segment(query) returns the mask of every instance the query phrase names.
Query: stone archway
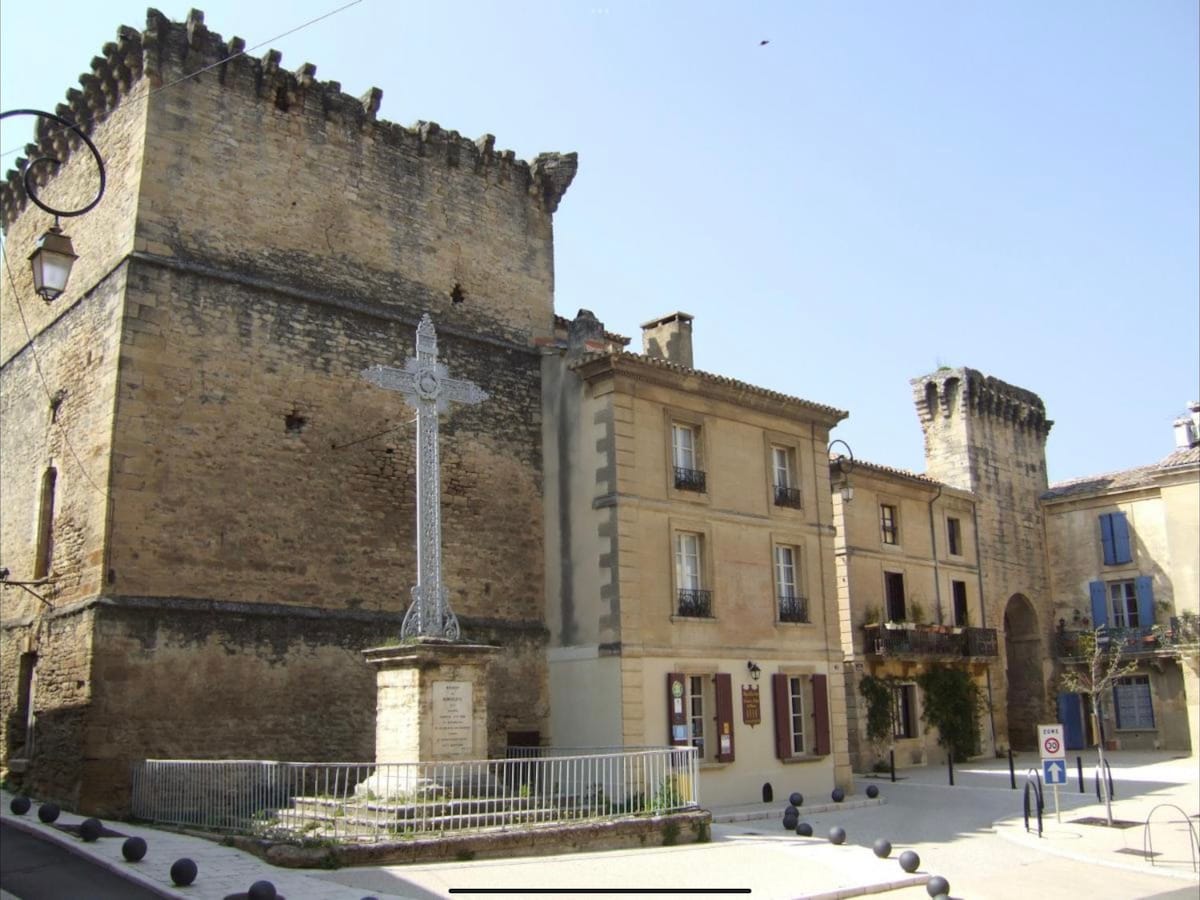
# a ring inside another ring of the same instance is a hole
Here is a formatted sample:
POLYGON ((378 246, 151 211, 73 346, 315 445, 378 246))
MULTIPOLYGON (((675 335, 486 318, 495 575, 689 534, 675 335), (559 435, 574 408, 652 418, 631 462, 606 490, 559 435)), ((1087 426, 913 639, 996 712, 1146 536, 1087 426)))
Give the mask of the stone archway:
POLYGON ((1036 611, 1027 597, 1018 593, 1011 597, 1005 607, 1004 624, 1006 655, 1008 733, 1010 746, 1016 750, 1036 750, 1036 727, 1043 712, 1042 656, 1043 652, 1036 611))

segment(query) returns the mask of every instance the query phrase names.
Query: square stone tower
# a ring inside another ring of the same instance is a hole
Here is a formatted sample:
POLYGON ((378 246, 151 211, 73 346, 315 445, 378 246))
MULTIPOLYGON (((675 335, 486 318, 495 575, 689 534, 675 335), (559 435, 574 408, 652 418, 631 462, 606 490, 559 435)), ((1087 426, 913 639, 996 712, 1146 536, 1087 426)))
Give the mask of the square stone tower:
POLYGON ((1043 401, 1035 394, 969 368, 945 369, 912 380, 914 400, 924 434, 927 475, 977 495, 975 532, 979 537, 979 560, 986 625, 999 630, 1005 662, 991 688, 999 744, 1006 733, 1013 749, 1033 748, 1037 724, 1048 711, 1047 685, 1053 670, 1048 651, 1053 628, 1053 612, 1048 590, 1044 531, 1039 497, 1048 489, 1044 446, 1053 422, 1047 419, 1043 401))
MULTIPOLYGON (((415 578, 413 430, 404 401, 359 377, 368 365, 403 365, 423 312, 437 319, 443 356, 454 371, 489 392, 489 403, 448 414, 441 426, 444 576, 466 638, 503 647, 489 671, 506 685, 489 706, 488 751, 549 731, 545 653, 539 341, 553 332, 553 213, 576 172, 575 154, 544 154, 526 164, 486 135, 473 141, 426 121, 407 127, 379 120, 380 90, 352 98, 308 64, 287 72, 275 50, 259 60, 240 54, 245 41, 212 33, 197 10, 179 24, 150 9, 144 31, 122 26, 58 111, 83 125, 107 161, 109 190, 94 211, 65 223, 80 256, 67 291, 50 305, 34 296, 24 258, 51 219, 27 201, 20 162, 0 189, 9 268, 0 309, 0 559, 15 581, 46 576, 41 601, 11 586, 4 589, 0 635, 0 760, 34 792, 91 813, 123 811, 131 762, 145 757, 373 760, 376 678, 360 652, 397 636, 415 578)), ((40 167, 39 190, 63 207, 92 195, 97 178, 94 161, 61 133, 41 126, 26 156, 56 155, 59 168, 40 167)))

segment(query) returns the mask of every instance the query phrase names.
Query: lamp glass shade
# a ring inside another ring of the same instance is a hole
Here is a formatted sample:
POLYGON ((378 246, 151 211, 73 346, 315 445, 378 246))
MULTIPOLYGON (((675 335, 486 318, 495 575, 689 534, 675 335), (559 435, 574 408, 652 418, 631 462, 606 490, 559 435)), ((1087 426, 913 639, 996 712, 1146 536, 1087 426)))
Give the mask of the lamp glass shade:
POLYGON ((69 237, 63 234, 60 229, 54 227, 44 234, 29 258, 31 265, 35 291, 46 301, 52 301, 64 292, 66 287, 74 260, 77 258, 69 237))
POLYGON ((854 491, 853 487, 847 484, 841 488, 841 496, 845 502, 853 501, 854 491))

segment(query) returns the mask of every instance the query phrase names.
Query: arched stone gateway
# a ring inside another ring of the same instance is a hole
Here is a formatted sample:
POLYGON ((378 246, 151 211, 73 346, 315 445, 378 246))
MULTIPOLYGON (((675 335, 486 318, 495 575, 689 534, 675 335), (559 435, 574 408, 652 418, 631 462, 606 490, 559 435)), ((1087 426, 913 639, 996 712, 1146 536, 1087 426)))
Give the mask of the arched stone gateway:
POLYGON ((1044 687, 1042 681, 1043 650, 1036 612, 1028 598, 1019 593, 1013 595, 1005 605, 1004 626, 1006 650, 1007 696, 1007 716, 1010 747, 1017 750, 1036 750, 1036 728, 1044 707, 1044 687))

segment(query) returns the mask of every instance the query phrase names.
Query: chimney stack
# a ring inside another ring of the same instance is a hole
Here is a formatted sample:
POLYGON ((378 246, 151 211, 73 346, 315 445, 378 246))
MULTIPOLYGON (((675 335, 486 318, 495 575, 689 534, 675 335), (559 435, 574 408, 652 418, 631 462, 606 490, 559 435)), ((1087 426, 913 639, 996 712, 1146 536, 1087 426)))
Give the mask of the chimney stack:
POLYGON ((693 315, 678 311, 642 324, 643 338, 643 351, 646 356, 693 368, 692 327, 693 315))
POLYGON ((1177 418, 1174 423, 1175 437, 1175 444, 1177 449, 1191 448, 1200 444, 1200 402, 1194 400, 1188 405, 1189 415, 1177 418))

